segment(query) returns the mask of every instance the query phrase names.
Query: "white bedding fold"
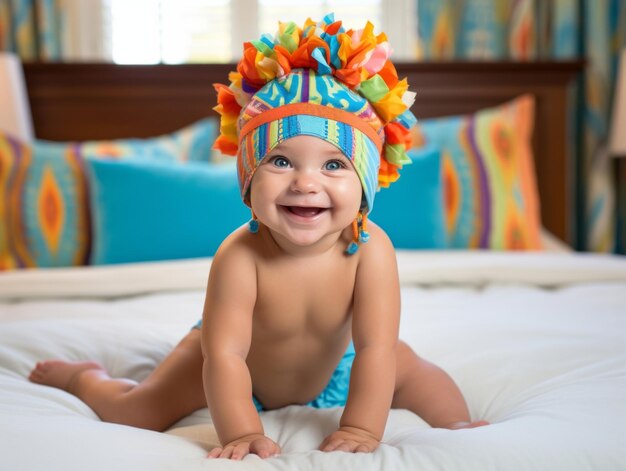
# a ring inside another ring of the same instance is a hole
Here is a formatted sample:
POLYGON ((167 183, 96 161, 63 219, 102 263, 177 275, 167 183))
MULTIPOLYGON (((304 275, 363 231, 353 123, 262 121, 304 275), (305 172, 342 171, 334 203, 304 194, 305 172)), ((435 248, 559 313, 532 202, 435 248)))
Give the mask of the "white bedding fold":
MULTIPOLYGON (((398 251, 398 262, 401 282, 405 285, 443 285, 448 284, 474 286, 481 286, 492 282, 501 283, 530 284, 535 286, 554 287, 583 282, 626 281, 626 257, 576 253, 462 251, 398 251)), ((67 298, 104 298, 129 296, 166 291, 180 291, 204 289, 211 262, 210 258, 116 265, 49 269, 36 269, 7 272, 0 275, 0 300, 67 298)))
POLYGON ((32 269, 9 272, 0 275, 0 300, 34 299, 41 298, 105 298, 131 296, 156 292, 196 290, 205 288, 211 263, 210 258, 192 259, 97 266, 75 267, 48 269, 32 269))
POLYGON ((583 253, 523 252, 473 251, 420 252, 412 251, 398 251, 398 264, 402 284, 436 285, 441 284, 459 284, 473 286, 480 286, 490 283, 511 283, 547 287, 556 287, 576 283, 587 282, 626 281, 626 257, 611 255, 583 253))

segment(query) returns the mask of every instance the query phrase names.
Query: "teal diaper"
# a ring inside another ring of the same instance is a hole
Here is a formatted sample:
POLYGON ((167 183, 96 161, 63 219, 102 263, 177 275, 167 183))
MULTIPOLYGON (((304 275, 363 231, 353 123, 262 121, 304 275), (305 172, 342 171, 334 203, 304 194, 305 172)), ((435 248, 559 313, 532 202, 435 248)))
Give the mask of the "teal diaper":
MULTIPOLYGON (((354 345, 351 341, 344 355, 333 373, 329 382, 323 391, 314 399, 305 405, 316 408, 327 408, 345 406, 347 401, 349 386, 351 370, 355 355, 354 345)), ((266 410, 257 398, 253 396, 253 401, 258 411, 266 410)))
MULTIPOLYGON (((345 406, 347 400, 348 394, 351 370, 355 355, 354 345, 351 341, 344 355, 337 366, 324 390, 314 399, 305 405, 316 408, 327 408, 345 406)), ((265 410, 265 409, 258 399, 253 395, 253 401, 258 412, 265 410)), ((192 328, 201 328, 201 321, 200 321, 192 328)))

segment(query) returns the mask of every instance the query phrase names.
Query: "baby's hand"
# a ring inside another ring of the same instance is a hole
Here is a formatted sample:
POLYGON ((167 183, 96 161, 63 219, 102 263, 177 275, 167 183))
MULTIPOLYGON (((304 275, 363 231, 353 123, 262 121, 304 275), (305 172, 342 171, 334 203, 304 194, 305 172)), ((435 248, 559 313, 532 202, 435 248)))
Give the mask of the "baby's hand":
POLYGON ((372 452, 379 446, 380 442, 376 437, 362 429, 351 427, 340 427, 340 429, 327 436, 318 449, 322 451, 371 452, 372 452))
POLYGON ((261 434, 252 434, 240 438, 229 443, 223 446, 212 449, 207 456, 209 458, 223 458, 235 460, 240 460, 249 454, 255 454, 262 458, 267 458, 276 455, 280 453, 280 447, 272 440, 261 434))

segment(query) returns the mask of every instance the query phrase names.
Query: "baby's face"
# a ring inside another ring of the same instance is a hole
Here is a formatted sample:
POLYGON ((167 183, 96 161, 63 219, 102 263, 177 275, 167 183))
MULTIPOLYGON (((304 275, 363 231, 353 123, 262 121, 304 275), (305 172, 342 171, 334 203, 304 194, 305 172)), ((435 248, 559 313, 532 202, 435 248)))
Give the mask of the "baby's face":
POLYGON ((349 226, 355 218, 360 206, 362 194, 362 187, 358 176, 352 164, 337 147, 317 137, 303 135, 291 138, 278 145, 266 156, 257 169, 252 180, 250 194, 251 206, 259 221, 269 228, 275 238, 296 246, 310 246, 332 238, 349 226))

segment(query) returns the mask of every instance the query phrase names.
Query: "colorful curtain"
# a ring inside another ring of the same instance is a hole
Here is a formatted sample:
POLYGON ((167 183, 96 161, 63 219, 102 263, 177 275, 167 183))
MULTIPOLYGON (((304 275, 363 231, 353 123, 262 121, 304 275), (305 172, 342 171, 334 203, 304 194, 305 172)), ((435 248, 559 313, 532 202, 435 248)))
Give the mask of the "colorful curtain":
POLYGON ((61 59, 62 49, 62 33, 63 29, 62 18, 63 0, 0 0, 0 51, 16 52, 23 60, 43 60, 52 61, 61 59))
POLYGON ((572 147, 579 154, 577 173, 577 249, 611 252, 615 245, 615 217, 612 167, 606 147, 608 137, 612 100, 619 53, 626 44, 626 0, 418 0, 419 51, 422 57, 430 60, 443 59, 511 59, 516 60, 586 58, 587 65, 577 104, 577 125, 572 135, 572 147))

